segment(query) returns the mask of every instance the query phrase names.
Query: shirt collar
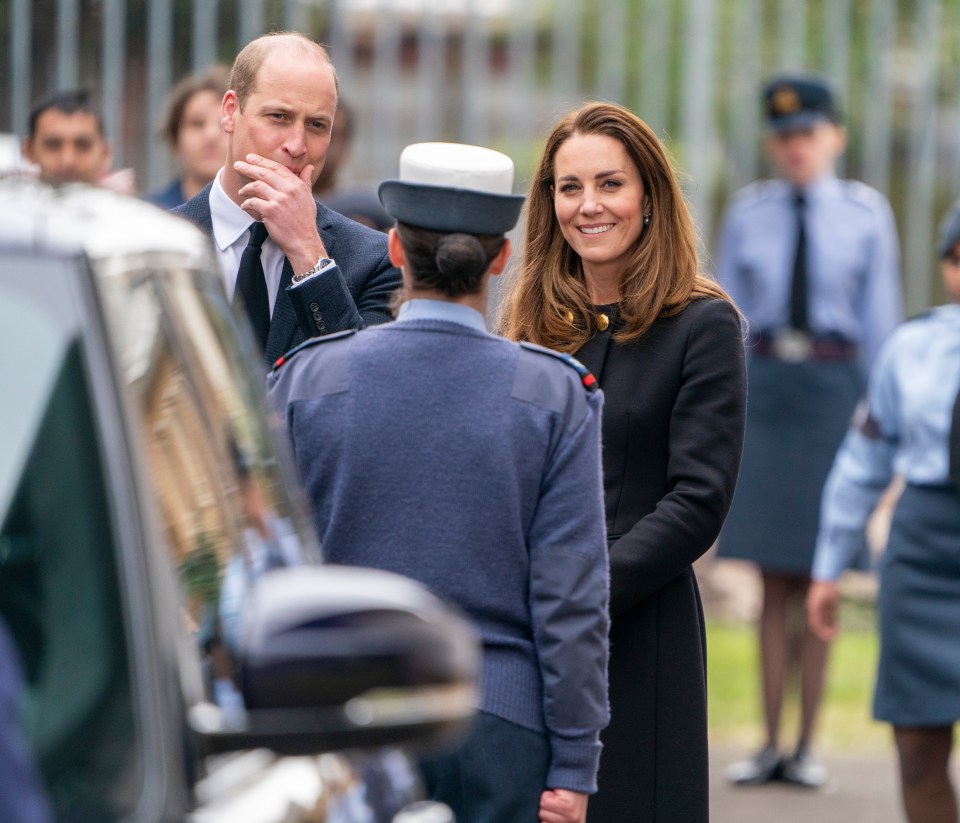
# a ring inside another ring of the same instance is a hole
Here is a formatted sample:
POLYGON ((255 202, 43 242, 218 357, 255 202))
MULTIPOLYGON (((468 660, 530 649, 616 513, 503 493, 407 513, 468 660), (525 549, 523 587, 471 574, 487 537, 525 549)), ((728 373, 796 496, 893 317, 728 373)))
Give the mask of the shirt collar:
MULTIPOLYGON (((830 197, 834 193, 839 190, 840 183, 839 180, 833 172, 828 172, 805 186, 801 188, 807 201, 810 202, 830 197)), ((788 191, 795 191, 787 183, 788 191)))
POLYGON ((213 182, 209 197, 209 201, 214 240, 219 251, 223 251, 232 246, 242 235, 248 231, 254 220, 227 195, 221 184, 221 177, 223 168, 217 174, 213 182))
POLYGON ((486 332, 486 327, 483 315, 476 310, 463 304, 440 300, 426 299, 421 298, 409 300, 403 303, 398 311, 397 322, 426 319, 446 321, 460 324, 482 332, 486 332))
POLYGON ((960 303, 948 303, 936 307, 931 311, 934 315, 951 325, 960 325, 960 303))

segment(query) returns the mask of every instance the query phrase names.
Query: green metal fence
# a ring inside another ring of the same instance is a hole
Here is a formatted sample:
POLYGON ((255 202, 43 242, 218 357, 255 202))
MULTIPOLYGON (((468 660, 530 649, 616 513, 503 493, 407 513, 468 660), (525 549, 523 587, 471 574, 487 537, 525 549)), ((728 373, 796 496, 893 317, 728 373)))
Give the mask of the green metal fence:
POLYGON ((118 162, 135 168, 141 189, 156 186, 169 175, 169 156, 155 134, 166 91, 182 75, 217 61, 229 63, 239 47, 263 31, 299 29, 329 44, 341 78, 341 90, 357 110, 358 130, 350 172, 356 182, 394 175, 400 148, 417 139, 454 139, 495 145, 513 155, 523 176, 530 171, 544 133, 561 112, 587 98, 611 99, 630 106, 663 136, 687 177, 687 188, 709 253, 719 213, 729 193, 764 170, 757 91, 764 77, 778 70, 811 70, 829 75, 838 90, 851 139, 841 172, 858 177, 886 192, 894 204, 903 247, 905 295, 910 312, 942 299, 933 268, 932 244, 939 215, 960 192, 960 0, 454 0, 0 0, 0 36, 9 46, 0 71, 0 130, 22 133, 31 103, 55 89, 82 86, 98 91, 118 162))

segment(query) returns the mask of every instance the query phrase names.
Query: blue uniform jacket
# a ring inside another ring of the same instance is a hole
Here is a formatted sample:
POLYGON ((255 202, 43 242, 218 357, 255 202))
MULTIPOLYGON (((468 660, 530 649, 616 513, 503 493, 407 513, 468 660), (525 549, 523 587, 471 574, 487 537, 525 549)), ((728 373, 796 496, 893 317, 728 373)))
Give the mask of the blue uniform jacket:
POLYGON ((862 404, 836 458, 824 490, 821 520, 812 576, 820 580, 836 580, 849 561, 863 545, 866 522, 895 473, 918 485, 946 485, 952 408, 960 388, 960 304, 943 305, 897 329, 882 348, 871 375, 867 401, 862 404))
POLYGON ((478 626, 484 645, 480 709, 548 736, 552 754, 547 785, 584 792, 595 791, 600 729, 607 723, 608 569, 601 484, 600 425, 602 393, 585 389, 593 376, 580 374, 552 353, 511 342, 484 332, 479 312, 449 303, 417 300, 398 321, 338 339, 312 340, 271 375, 269 397, 284 414, 327 559, 334 562, 378 567, 419 579, 441 597, 462 607, 478 626))

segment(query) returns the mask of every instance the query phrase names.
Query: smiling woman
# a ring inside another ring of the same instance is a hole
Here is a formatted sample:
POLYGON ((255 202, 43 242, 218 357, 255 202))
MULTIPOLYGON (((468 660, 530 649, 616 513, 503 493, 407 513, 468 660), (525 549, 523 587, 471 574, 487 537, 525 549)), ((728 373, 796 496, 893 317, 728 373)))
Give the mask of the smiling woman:
POLYGON ((610 726, 604 731, 598 794, 591 798, 587 820, 701 823, 707 820, 707 737, 703 615, 692 563, 713 544, 730 503, 740 459, 745 403, 744 361, 738 313, 721 288, 699 272, 695 227, 662 145, 649 127, 626 108, 595 102, 569 114, 552 131, 529 193, 524 257, 505 297, 500 325, 507 336, 575 353, 594 374, 604 392, 603 455, 607 537, 611 577, 610 726))
POLYGON ((592 302, 600 305, 619 300, 619 277, 634 243, 639 238, 644 226, 649 224, 649 203, 637 167, 630 159, 622 143, 615 138, 602 134, 575 134, 558 148, 555 161, 556 177, 554 200, 556 216, 564 239, 579 256, 592 302))

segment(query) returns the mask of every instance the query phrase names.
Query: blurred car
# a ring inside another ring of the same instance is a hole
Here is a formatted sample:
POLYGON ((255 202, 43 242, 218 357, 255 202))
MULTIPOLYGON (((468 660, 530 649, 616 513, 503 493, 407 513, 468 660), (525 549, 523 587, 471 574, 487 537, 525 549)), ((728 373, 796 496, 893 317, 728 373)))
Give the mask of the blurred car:
POLYGON ((420 788, 404 749, 448 743, 470 723, 479 644, 466 622, 414 582, 381 572, 324 566, 292 473, 285 438, 270 421, 252 333, 226 300, 209 241, 192 226, 143 202, 81 185, 56 190, 27 181, 0 181, 0 523, 0 616, 15 640, 25 671, 24 728, 57 821, 192 821, 196 823, 390 821, 433 823, 451 819, 445 807, 414 805, 420 788))

